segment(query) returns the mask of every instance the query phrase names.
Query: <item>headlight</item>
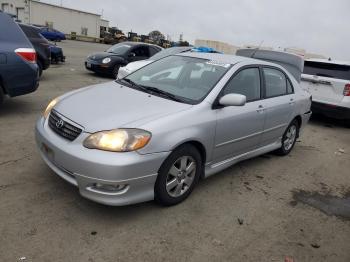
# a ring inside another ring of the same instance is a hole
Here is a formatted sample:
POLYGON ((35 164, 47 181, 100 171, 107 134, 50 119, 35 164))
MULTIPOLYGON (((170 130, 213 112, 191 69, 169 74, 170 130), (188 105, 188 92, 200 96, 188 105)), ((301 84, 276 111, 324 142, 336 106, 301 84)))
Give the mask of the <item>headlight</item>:
POLYGON ((147 145, 147 144, 151 138, 151 133, 143 130, 137 129, 115 129, 117 130, 104 131, 98 132, 91 135, 84 140, 83 144, 86 148, 117 152, 125 152, 134 151, 142 148, 147 145))
POLYGON ((51 111, 53 107, 57 104, 58 100, 57 98, 56 98, 52 100, 48 105, 45 110, 43 114, 44 118, 47 118, 51 111))
POLYGON ((104 58, 102 61, 103 64, 106 64, 110 62, 111 60, 111 58, 107 57, 108 58, 104 58))

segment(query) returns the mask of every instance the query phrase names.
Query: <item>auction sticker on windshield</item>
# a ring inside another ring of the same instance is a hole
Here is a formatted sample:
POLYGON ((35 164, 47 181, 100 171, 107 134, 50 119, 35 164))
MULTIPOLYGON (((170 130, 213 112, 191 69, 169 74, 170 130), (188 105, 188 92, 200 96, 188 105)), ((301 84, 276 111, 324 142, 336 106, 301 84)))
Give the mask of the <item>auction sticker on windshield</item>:
POLYGON ((232 65, 231 64, 227 64, 212 60, 208 61, 207 60, 206 64, 217 66, 224 67, 224 68, 228 68, 232 65))

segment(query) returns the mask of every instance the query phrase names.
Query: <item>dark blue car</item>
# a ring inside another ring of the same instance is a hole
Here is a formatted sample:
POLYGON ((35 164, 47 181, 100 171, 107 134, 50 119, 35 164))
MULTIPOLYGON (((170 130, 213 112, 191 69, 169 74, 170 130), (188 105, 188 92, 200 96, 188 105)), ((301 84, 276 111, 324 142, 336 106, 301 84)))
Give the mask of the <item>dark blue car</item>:
POLYGON ((51 41, 57 41, 66 40, 65 34, 57 30, 46 27, 42 27, 41 30, 41 34, 47 39, 51 41))
POLYGON ((20 28, 10 16, 0 11, 0 105, 2 102, 5 95, 12 97, 27 94, 35 91, 39 84, 38 67, 36 63, 36 52, 28 39, 20 28))

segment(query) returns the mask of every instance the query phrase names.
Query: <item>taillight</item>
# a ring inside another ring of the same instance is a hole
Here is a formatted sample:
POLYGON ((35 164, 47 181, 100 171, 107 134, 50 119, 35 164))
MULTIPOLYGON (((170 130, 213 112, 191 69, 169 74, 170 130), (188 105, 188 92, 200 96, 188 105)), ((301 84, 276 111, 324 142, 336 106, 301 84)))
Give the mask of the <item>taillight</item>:
POLYGON ((346 84, 344 88, 343 95, 346 96, 350 96, 350 84, 346 84))
POLYGON ((37 58, 36 51, 34 49, 30 48, 19 48, 15 50, 15 53, 21 57, 24 60, 31 63, 36 63, 37 58))

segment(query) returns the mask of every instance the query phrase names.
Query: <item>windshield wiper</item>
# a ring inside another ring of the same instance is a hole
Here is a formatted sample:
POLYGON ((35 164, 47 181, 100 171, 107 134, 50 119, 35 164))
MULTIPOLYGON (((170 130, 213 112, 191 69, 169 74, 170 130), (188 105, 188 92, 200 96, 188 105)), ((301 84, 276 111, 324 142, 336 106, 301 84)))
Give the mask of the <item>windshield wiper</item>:
POLYGON ((158 88, 146 86, 140 85, 136 83, 130 79, 126 78, 123 78, 118 80, 119 81, 124 81, 131 85, 133 87, 141 90, 148 93, 162 95, 160 96, 166 97, 174 101, 180 102, 184 102, 183 100, 179 98, 175 95, 159 89, 158 88))
POLYGON ((119 81, 124 81, 131 85, 133 87, 135 87, 139 89, 148 93, 149 93, 148 88, 145 87, 141 85, 136 84, 136 83, 131 80, 127 78, 121 78, 123 79, 119 79, 119 81))
POLYGON ((159 89, 154 87, 144 86, 146 88, 152 92, 153 93, 155 93, 161 95, 170 99, 174 101, 181 102, 183 102, 183 100, 179 98, 175 95, 159 89))

